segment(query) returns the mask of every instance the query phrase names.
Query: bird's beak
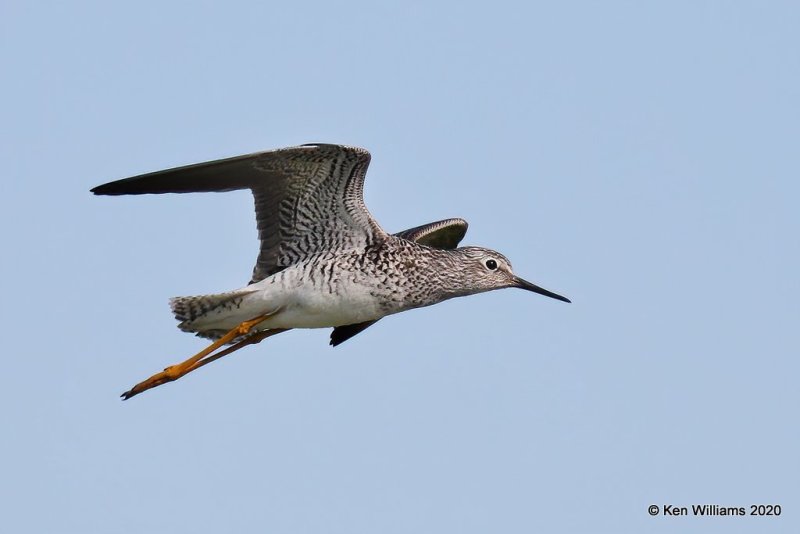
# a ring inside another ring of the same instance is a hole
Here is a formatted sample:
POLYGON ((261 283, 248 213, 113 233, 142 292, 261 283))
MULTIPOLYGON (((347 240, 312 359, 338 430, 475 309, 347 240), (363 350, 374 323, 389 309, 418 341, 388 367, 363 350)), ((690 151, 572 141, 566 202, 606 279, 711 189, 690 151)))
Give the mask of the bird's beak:
POLYGON ((527 281, 519 277, 515 276, 514 281, 513 287, 524 289, 530 291, 552 298, 565 302, 570 303, 571 301, 565 297, 552 292, 545 289, 527 281))

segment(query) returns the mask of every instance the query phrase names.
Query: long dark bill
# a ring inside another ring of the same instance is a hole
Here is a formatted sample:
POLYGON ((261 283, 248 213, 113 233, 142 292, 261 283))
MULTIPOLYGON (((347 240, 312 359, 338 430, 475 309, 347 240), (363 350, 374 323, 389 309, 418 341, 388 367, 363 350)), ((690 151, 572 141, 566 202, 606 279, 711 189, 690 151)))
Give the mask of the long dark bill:
POLYGON ((516 276, 515 279, 515 287, 527 290, 558 300, 569 303, 572 303, 569 299, 565 297, 552 292, 545 289, 516 276))

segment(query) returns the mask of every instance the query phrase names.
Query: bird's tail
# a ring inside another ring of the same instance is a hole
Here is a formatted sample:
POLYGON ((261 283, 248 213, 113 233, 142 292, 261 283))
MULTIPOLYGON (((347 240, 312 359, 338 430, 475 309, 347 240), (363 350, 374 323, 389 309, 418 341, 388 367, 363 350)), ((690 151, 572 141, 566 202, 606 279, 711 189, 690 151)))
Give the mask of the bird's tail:
POLYGON ((179 328, 184 331, 197 333, 197 335, 214 339, 226 332, 215 328, 203 328, 204 323, 211 322, 216 316, 226 314, 240 307, 245 296, 254 291, 244 290, 218 294, 182 297, 175 297, 170 299, 169 303, 176 320, 180 321, 179 328))

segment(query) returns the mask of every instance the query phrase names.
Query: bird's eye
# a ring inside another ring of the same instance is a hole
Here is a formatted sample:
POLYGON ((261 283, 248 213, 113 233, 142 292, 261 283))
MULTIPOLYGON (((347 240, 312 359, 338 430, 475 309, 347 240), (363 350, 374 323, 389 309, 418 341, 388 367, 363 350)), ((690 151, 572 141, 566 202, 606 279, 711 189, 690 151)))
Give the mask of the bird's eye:
POLYGON ((489 259, 487 260, 486 260, 485 264, 488 269, 493 271, 493 270, 497 269, 498 265, 495 259, 489 259))

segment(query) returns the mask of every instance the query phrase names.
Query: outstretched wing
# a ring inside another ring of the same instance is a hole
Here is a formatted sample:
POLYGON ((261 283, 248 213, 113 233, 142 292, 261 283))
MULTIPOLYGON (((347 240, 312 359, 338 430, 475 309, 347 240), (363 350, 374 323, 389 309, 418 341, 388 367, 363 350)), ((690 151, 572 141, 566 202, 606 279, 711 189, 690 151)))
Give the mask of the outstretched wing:
POLYGON ((339 250, 366 246, 387 235, 369 213, 363 201, 363 184, 371 155, 361 148, 327 144, 310 144, 294 147, 257 153, 150 173, 105 184, 94 188, 92 192, 99 195, 155 194, 166 193, 215 192, 250 189, 254 195, 257 223, 261 245, 251 282, 256 282, 321 251, 339 250))
MULTIPOLYGON (((444 249, 452 249, 456 248, 465 235, 469 224, 465 220, 458 218, 452 218, 423 225, 394 234, 394 236, 435 248, 444 249)), ((356 324, 334 327, 330 337, 330 345, 336 346, 358 334, 376 322, 376 320, 356 324)))

